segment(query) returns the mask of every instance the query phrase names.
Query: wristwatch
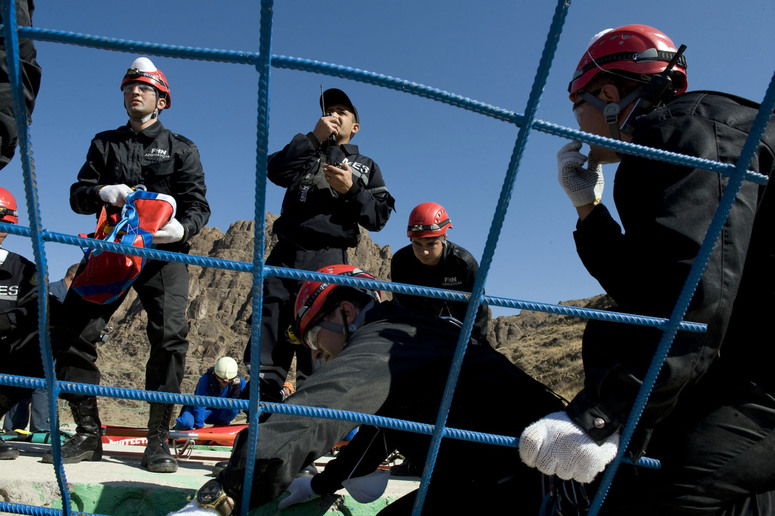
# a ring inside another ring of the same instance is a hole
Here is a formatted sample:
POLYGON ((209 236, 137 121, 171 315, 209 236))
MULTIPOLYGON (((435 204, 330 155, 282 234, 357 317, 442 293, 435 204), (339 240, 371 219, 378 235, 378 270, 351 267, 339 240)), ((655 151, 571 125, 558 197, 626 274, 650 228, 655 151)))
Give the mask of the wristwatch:
POLYGON ((225 492, 223 487, 217 479, 212 479, 202 486, 197 493, 197 502, 200 507, 214 509, 220 516, 231 516, 234 510, 234 502, 225 492))

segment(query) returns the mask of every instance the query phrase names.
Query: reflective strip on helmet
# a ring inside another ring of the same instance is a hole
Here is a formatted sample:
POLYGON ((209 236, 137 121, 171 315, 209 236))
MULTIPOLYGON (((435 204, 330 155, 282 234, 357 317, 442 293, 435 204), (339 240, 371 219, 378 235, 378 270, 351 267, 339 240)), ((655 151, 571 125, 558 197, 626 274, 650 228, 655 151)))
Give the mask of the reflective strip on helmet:
POLYGON ((450 219, 446 219, 439 224, 424 225, 420 224, 409 225, 406 230, 414 233, 418 233, 426 231, 436 231, 440 230, 446 226, 451 224, 450 219))
POLYGON ((0 218, 5 218, 3 217, 9 216, 18 218, 18 214, 17 210, 11 209, 4 207, 0 207, 0 218))
POLYGON ((162 81, 158 75, 146 72, 141 71, 135 68, 129 68, 124 77, 130 79, 135 79, 140 77, 144 77, 152 80, 157 83, 161 85, 166 89, 169 89, 169 86, 163 81, 162 81))
MULTIPOLYGON (((642 52, 625 52, 612 54, 595 59, 588 53, 591 61, 580 69, 576 70, 570 83, 572 83, 590 70, 596 67, 600 68, 603 65, 613 62, 626 61, 640 62, 659 61, 670 62, 676 53, 675 51, 671 51, 657 50, 652 48, 642 52)), ((687 64, 685 56, 681 55, 678 60, 677 65, 685 69, 687 68, 687 64)))

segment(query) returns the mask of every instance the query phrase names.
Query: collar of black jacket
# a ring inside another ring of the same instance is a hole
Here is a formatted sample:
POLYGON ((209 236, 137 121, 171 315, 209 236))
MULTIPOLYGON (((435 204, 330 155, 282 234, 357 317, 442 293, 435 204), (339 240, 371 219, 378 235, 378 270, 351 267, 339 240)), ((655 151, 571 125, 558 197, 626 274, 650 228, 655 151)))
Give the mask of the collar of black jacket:
POLYGON ((125 125, 118 128, 119 132, 128 134, 129 135, 142 135, 149 138, 153 139, 157 137, 165 129, 161 122, 157 118, 157 121, 139 133, 136 133, 130 126, 129 122, 125 125))

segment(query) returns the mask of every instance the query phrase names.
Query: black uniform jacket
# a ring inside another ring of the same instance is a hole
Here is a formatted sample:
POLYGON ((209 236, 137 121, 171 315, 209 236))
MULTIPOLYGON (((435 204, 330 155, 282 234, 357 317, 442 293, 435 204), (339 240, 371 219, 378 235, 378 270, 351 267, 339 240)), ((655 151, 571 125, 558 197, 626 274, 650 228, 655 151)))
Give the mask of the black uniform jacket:
POLYGON ((313 133, 306 135, 297 134, 284 149, 270 156, 268 162, 268 178, 277 185, 286 188, 281 215, 274 224, 274 231, 281 240, 289 241, 304 249, 345 248, 357 246, 359 238, 358 224, 370 231, 379 231, 384 227, 396 202, 387 190, 379 167, 373 160, 359 153, 358 146, 350 144, 337 145, 331 149, 331 162, 336 163, 345 162, 352 168, 353 186, 346 194, 340 194, 328 185, 319 162, 325 151, 313 133))
MULTIPOLYGON (((353 411, 432 424, 436 418, 460 330, 449 321, 409 311, 395 301, 378 304, 367 313, 365 323, 355 332, 342 352, 313 373, 284 403, 353 411)), ((473 344, 468 347, 448 419, 448 426, 505 435, 519 436, 526 425, 561 407, 558 399, 543 386, 489 347, 473 344), (505 406, 499 393, 519 401, 518 406, 505 406), (495 395, 482 395, 485 389, 495 395)), ((273 414, 259 426, 256 465, 251 507, 264 503, 280 495, 302 468, 324 454, 357 424, 351 422, 273 414)), ((439 475, 449 474, 463 484, 474 480, 486 482, 511 475, 514 467, 526 467, 519 461, 517 449, 445 438, 435 469, 439 475), (466 467, 459 467, 460 457, 465 457, 466 467)), ((395 446, 416 465, 424 464, 431 436, 399 431, 388 431, 389 451, 382 447, 359 465, 361 474, 373 471, 395 446)), ((226 491, 239 497, 244 471, 246 443, 238 441, 228 467, 219 477, 226 491)))
POLYGON ((29 334, 37 331, 38 318, 37 293, 37 281, 35 264, 15 253, 1 250, 8 253, 0 265, 0 314, 7 318, 7 323, 10 327, 4 332, 0 332, 0 339, 11 341, 21 340, 29 334))
MULTIPOLYGON (((459 291, 472 292, 478 268, 478 264, 473 256, 465 249, 447 240, 442 253, 440 263, 435 267, 426 266, 415 257, 411 244, 395 252, 391 262, 391 278, 394 282, 459 291)), ((437 298, 394 293, 394 298, 407 308, 422 313, 438 316, 450 316, 462 321, 466 314, 467 303, 449 301, 437 298)), ((489 315, 488 305, 484 303, 479 306, 474 323, 473 337, 482 343, 486 343, 489 315)))
MULTIPOLYGON (((663 318, 670 315, 730 178, 714 172, 627 155, 621 161, 615 176, 614 198, 623 229, 615 222, 604 205, 599 205, 578 225, 575 237, 578 253, 587 269, 618 304, 617 310, 663 318)), ((667 416, 685 392, 703 388, 703 378, 711 366, 727 370, 726 382, 737 378, 772 383, 771 365, 775 362, 775 348, 768 339, 752 338, 770 332, 764 328, 774 302, 773 191, 746 181, 736 199, 684 319, 709 324, 707 333, 678 332, 641 419, 641 428, 648 430, 667 416), (751 324, 730 325, 730 318, 751 324)), ((597 441, 619 430, 625 422, 662 334, 660 330, 625 324, 592 321, 587 325, 582 346, 586 379, 583 391, 571 402, 567 412, 597 441), (604 425, 594 425, 595 418, 602 418, 604 425)), ((702 91, 682 94, 650 114, 638 118, 633 143, 727 163, 736 161, 759 108, 755 103, 729 95, 702 91)), ((775 128, 771 122, 749 168, 766 175, 772 175, 775 152, 775 128)))
MULTIPOLYGON (((209 219, 210 208, 206 198, 206 185, 198 151, 194 143, 182 136, 166 129, 158 121, 139 133, 135 133, 128 124, 117 129, 98 133, 92 141, 85 162, 78 175, 78 181, 71 186, 70 203, 74 212, 84 214, 99 213, 104 203, 100 198, 98 192, 104 185, 125 184, 131 187, 143 184, 148 191, 171 195, 177 202, 176 218, 186 230, 182 242, 158 246, 162 250, 187 251, 187 241, 199 232, 209 219)), ((121 210, 112 206, 108 208, 112 212, 121 210)))

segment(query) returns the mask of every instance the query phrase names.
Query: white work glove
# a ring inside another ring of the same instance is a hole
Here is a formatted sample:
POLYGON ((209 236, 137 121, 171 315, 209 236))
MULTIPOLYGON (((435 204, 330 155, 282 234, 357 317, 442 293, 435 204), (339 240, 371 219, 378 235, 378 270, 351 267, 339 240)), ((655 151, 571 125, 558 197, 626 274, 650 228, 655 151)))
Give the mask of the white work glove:
POLYGON ((557 154, 558 166, 558 181, 576 208, 589 205, 601 199, 604 186, 604 179, 601 164, 589 159, 579 151, 582 145, 579 141, 574 141, 563 146, 557 154), (582 167, 587 162, 587 168, 582 167))
POLYGON ((566 412, 562 411, 553 413, 527 427, 520 436, 519 449, 520 457, 525 464, 535 468, 547 475, 555 475, 565 480, 572 479, 582 483, 590 483, 614 458, 618 450, 619 434, 612 434, 601 446, 596 443, 585 433, 583 429, 570 420, 566 412))
POLYGON ((107 185, 101 188, 98 192, 100 199, 106 203, 119 207, 123 207, 126 203, 126 198, 133 190, 125 184, 118 184, 114 185, 107 185))
POLYGON ((204 508, 200 507, 196 499, 194 499, 181 509, 175 512, 171 512, 166 515, 169 516, 182 515, 191 516, 219 516, 219 513, 214 509, 208 508, 204 508))
POLYGON ((278 510, 283 510, 295 504, 304 503, 319 497, 321 496, 314 492, 311 487, 311 477, 298 477, 293 480, 286 490, 290 495, 278 503, 278 510))
POLYGON ((152 243, 161 244, 173 243, 182 240, 184 235, 184 228, 177 219, 173 217, 153 235, 152 243))

